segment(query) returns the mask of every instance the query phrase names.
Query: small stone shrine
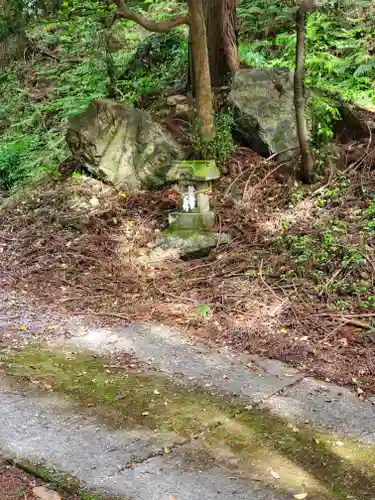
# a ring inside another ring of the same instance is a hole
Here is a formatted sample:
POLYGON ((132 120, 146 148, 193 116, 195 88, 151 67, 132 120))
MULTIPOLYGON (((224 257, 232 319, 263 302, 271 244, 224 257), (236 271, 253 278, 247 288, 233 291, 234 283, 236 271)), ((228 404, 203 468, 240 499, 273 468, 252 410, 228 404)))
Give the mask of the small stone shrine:
POLYGON ((229 242, 229 237, 225 234, 219 234, 213 231, 217 214, 210 207, 211 182, 220 178, 220 172, 213 160, 208 161, 181 161, 171 168, 167 175, 167 179, 178 184, 181 196, 179 211, 170 213, 168 218, 169 226, 158 238, 157 245, 164 248, 180 248, 182 255, 193 252, 207 253, 218 244, 229 242))
POLYGON ((169 215, 169 227, 172 229, 195 229, 197 230, 212 229, 215 222, 215 213, 210 208, 210 199, 209 194, 211 190, 211 181, 220 178, 220 173, 214 161, 181 161, 171 168, 167 175, 167 180, 178 182, 181 195, 180 208, 179 212, 174 212, 169 215))

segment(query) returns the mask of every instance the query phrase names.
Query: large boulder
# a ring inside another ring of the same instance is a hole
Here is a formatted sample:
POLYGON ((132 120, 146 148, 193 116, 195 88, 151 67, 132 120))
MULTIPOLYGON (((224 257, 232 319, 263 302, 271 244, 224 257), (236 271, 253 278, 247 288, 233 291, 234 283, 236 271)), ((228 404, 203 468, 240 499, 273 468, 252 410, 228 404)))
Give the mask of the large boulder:
POLYGON ((241 69, 234 76, 228 99, 229 104, 234 111, 235 119, 235 128, 245 142, 255 151, 264 156, 293 148, 298 147, 298 142, 295 119, 293 95, 293 75, 289 69, 275 69, 255 68, 253 69, 241 69))
POLYGON ((183 158, 183 153, 181 148, 171 135, 158 124, 153 122, 149 114, 145 112, 109 99, 93 100, 86 110, 72 119, 68 125, 67 142, 74 156, 79 157, 89 171, 101 179, 111 183, 122 189, 155 188, 162 186, 166 181, 166 175, 169 169, 174 162, 183 158))

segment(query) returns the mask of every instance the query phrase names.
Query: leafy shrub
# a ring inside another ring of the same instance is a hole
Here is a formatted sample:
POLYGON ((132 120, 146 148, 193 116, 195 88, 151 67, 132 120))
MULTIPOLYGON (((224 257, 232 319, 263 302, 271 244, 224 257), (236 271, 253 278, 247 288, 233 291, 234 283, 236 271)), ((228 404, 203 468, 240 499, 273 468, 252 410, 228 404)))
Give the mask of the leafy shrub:
POLYGON ((116 83, 116 88, 123 99, 132 104, 143 95, 171 86, 176 86, 186 83, 186 72, 188 57, 187 35, 185 29, 179 28, 165 34, 153 34, 147 37, 146 41, 140 45, 124 71, 118 79, 116 83))
MULTIPOLYGON (((306 57, 306 83, 312 87, 325 89, 335 93, 339 92, 346 99, 353 100, 362 105, 372 104, 375 100, 375 89, 373 85, 373 76, 375 69, 375 57, 373 43, 375 32, 375 15, 368 7, 368 2, 360 0, 354 2, 344 2, 344 7, 337 7, 338 2, 319 8, 308 16, 306 31, 307 46, 306 57)), ((251 43, 243 41, 239 48, 240 58, 249 65, 261 67, 294 67, 295 48, 294 7, 292 2, 274 2, 270 0, 242 0, 239 6, 238 15, 244 40, 249 39, 251 43)))
POLYGON ((192 133, 192 140, 193 150, 198 153, 204 158, 210 158, 220 162, 230 155, 234 150, 234 142, 232 134, 232 127, 234 122, 233 115, 228 111, 222 111, 214 116, 214 122, 216 133, 214 139, 203 139, 200 135, 200 124, 198 120, 193 122, 192 133))
POLYGON ((0 188, 5 189, 10 189, 21 184, 29 182, 37 181, 45 175, 49 174, 54 170, 50 154, 42 156, 43 147, 45 143, 38 134, 29 136, 22 136, 0 143, 0 188))

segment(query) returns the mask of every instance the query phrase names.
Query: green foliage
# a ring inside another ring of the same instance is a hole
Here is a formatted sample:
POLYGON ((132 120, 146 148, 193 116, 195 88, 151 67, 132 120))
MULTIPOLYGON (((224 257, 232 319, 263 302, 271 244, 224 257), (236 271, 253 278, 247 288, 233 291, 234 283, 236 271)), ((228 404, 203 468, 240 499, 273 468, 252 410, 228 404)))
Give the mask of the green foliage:
POLYGON ((145 41, 138 47, 134 55, 126 66, 125 71, 122 71, 115 83, 115 90, 120 98, 125 99, 128 103, 133 104, 143 96, 161 89, 173 86, 181 86, 184 82, 188 60, 187 34, 185 28, 177 28, 165 34, 155 34, 149 35, 145 41))
POLYGON ((232 128, 234 121, 233 114, 228 111, 222 111, 216 114, 215 113, 214 122, 216 133, 214 139, 206 139, 201 137, 200 132, 200 124, 198 120, 193 122, 192 131, 193 129, 192 140, 193 150, 201 155, 205 159, 213 159, 219 162, 224 161, 234 150, 234 142, 232 134, 232 128))
POLYGON ((0 42, 6 40, 6 38, 13 35, 18 33, 22 29, 24 25, 24 17, 22 12, 24 7, 23 1, 19 0, 6 0, 5 4, 0 4, 3 10, 0 14, 0 42))
POLYGON ((53 165, 50 164, 51 157, 43 157, 42 152, 45 148, 44 141, 39 134, 17 137, 5 142, 5 144, 0 144, 0 187, 8 189, 25 182, 36 181, 53 171, 53 165))
POLYGON ((364 210, 364 214, 363 214, 366 220, 368 220, 367 227, 368 231, 375 234, 375 195, 370 201, 367 208, 364 210))
POLYGON ((210 305, 208 304, 204 304, 206 305, 198 305, 195 309, 196 313, 198 316, 200 318, 204 320, 207 319, 212 316, 212 310, 210 305))
MULTIPOLYGON (((277 246, 279 253, 287 252, 293 264, 293 271, 282 277, 287 280, 303 277, 315 281, 315 292, 333 295, 349 295, 360 298, 363 303, 369 304, 373 302, 368 296, 372 288, 370 279, 366 279, 367 274, 364 267, 371 258, 368 253, 372 250, 367 246, 366 241, 369 235, 364 224, 361 232, 356 227, 357 237, 354 244, 351 226, 346 221, 333 219, 318 222, 310 227, 309 234, 291 234, 290 227, 285 228, 277 240, 277 246)), ((334 306, 341 309, 348 306, 345 302, 339 303, 340 298, 334 306)))
POLYGON ((43 50, 50 50, 58 45, 60 61, 56 62, 52 59, 39 57, 29 63, 28 67, 22 72, 17 64, 10 67, 0 78, 0 84, 5 98, 0 99, 0 124, 3 124, 4 135, 0 137, 0 189, 9 189, 31 181, 38 180, 42 176, 56 171, 57 164, 68 155, 64 141, 65 127, 69 118, 83 109, 94 98, 106 96, 106 67, 101 57, 100 40, 97 35, 100 28, 96 22, 89 18, 77 23, 38 24, 30 27, 28 35, 43 50), (32 76, 34 82, 31 88, 28 79, 32 76), (64 30, 51 30, 57 27, 64 27, 64 30))
MULTIPOLYGON (((305 64, 306 68, 306 83, 311 87, 340 93, 346 99, 353 100, 362 105, 372 105, 375 101, 375 89, 373 85, 375 58, 373 43, 375 32, 374 14, 368 7, 368 2, 346 2, 342 8, 340 2, 330 6, 320 7, 308 16, 306 29, 307 49, 305 64)), ((261 67, 294 67, 295 47, 295 31, 294 26, 295 4, 291 2, 274 2, 270 0, 241 0, 238 11, 240 24, 244 39, 239 48, 240 58, 249 65, 261 67)))
POLYGON ((329 204, 338 200, 348 186, 349 181, 345 174, 339 173, 333 185, 331 186, 325 187, 321 189, 318 196, 315 201, 315 208, 322 208, 329 204))
POLYGON ((315 148, 320 151, 326 148, 333 138, 333 126, 336 121, 340 119, 340 114, 337 108, 331 105, 328 100, 322 97, 313 99, 310 108, 310 112, 313 124, 313 139, 315 148))
MULTIPOLYGON (((134 57, 136 49, 146 38, 145 31, 130 22, 119 22, 113 25, 113 4, 108 6, 99 0, 65 0, 56 15, 34 21, 30 16, 26 34, 34 46, 35 54, 30 61, 10 64, 0 77, 0 189, 10 189, 56 171, 59 163, 69 154, 65 144, 65 130, 68 120, 87 106, 92 99, 106 97, 109 91, 109 77, 114 75, 114 91, 117 98, 131 104, 146 93, 179 83, 187 69, 187 51, 186 30, 179 28, 166 35, 149 36, 152 55, 155 64, 134 69, 125 75, 126 79, 117 80, 117 75, 122 75, 134 57), (109 50, 109 42, 113 39, 119 43, 114 50, 109 50)), ((139 10, 149 8, 149 4, 140 3, 134 7, 139 10)), ((172 10, 181 8, 181 4, 175 4, 172 10)))

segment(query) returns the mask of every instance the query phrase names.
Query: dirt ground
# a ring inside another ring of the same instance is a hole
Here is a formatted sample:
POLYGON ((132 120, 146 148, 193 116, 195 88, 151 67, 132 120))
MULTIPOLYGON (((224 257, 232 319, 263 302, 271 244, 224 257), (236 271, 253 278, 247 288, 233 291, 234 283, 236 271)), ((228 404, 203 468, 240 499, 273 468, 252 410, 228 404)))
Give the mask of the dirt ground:
MULTIPOLYGON (((368 294, 340 291, 339 284, 345 278, 347 286, 365 279, 374 290, 374 236, 366 240, 366 255, 359 266, 343 267, 337 245, 323 270, 315 268, 312 258, 296 273, 296 259, 285 246, 280 247, 280 236, 307 236, 316 242, 328 221, 346 219, 348 229, 343 243, 350 249, 360 246, 363 220, 357 215, 366 209, 369 194, 375 191, 374 169, 352 170, 345 173, 347 182, 337 196, 335 190, 341 178, 327 185, 331 197, 323 209, 316 210, 316 200, 325 202, 321 184, 311 188, 309 194, 291 207, 290 196, 295 186, 300 189, 289 167, 265 164, 251 151, 239 147, 228 168, 233 173, 222 178, 212 194, 212 203, 219 212, 218 231, 228 232, 233 240, 228 246, 213 249, 209 255, 183 260, 159 251, 154 243, 157 235, 164 228, 168 213, 177 206, 178 193, 170 189, 134 194, 122 193, 93 179, 60 179, 10 198, 1 208, 0 248, 2 263, 0 287, 15 297, 35 298, 37 303, 61 316, 81 314, 102 324, 138 322, 159 322, 177 327, 210 343, 225 345, 240 352, 248 352, 285 361, 309 375, 352 388, 360 399, 375 395, 375 362, 374 305, 364 303, 368 294)), ((23 311, 11 323, 19 335, 31 333, 22 329, 23 311)), ((27 326, 37 335, 38 324, 27 326)))
MULTIPOLYGON (((44 485, 43 481, 30 475, 18 468, 0 461, 0 500, 39 500, 40 497, 36 496, 33 492, 33 488, 44 485)), ((60 493, 61 500, 78 500, 78 496, 74 495, 69 495, 65 493, 60 493)), ((46 485, 49 490, 50 486, 46 485)))

